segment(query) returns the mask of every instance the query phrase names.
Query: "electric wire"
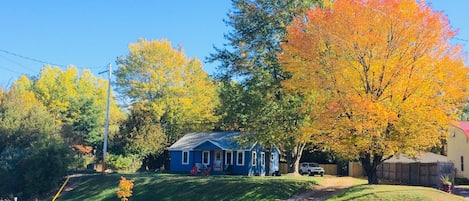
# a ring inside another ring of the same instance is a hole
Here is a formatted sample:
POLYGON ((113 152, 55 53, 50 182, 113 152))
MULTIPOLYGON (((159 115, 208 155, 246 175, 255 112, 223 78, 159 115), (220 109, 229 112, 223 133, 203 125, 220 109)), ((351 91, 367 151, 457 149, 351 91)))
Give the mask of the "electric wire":
MULTIPOLYGON (((29 56, 25 56, 17 53, 2 49, 0 49, 0 52, 13 56, 26 60, 30 61, 47 65, 57 66, 63 68, 65 68, 70 65, 59 64, 54 62, 52 62, 34 58, 29 56)), ((104 66, 92 67, 86 67, 86 69, 102 69, 106 66, 102 65, 104 66)), ((76 66, 78 67, 79 65, 75 65, 71 64, 71 65, 76 66)), ((81 66, 83 66, 84 65, 80 65, 81 66)), ((83 69, 82 67, 81 69, 83 69)))

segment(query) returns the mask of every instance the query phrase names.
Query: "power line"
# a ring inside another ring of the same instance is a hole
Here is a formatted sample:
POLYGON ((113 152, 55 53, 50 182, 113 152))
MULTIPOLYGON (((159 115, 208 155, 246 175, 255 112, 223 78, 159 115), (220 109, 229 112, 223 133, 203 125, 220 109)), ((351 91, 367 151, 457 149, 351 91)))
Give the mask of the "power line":
POLYGON ((22 67, 28 70, 32 70, 31 69, 21 63, 7 57, 3 55, 0 55, 0 58, 4 58, 3 59, 17 65, 22 67))
POLYGON ((35 62, 44 64, 48 64, 61 67, 64 68, 67 66, 65 65, 63 65, 54 63, 41 60, 25 56, 15 53, 11 52, 6 50, 0 49, 0 51, 10 55, 14 56, 27 60, 35 62))
POLYGON ((460 41, 467 43, 469 42, 469 40, 464 39, 455 37, 452 39, 460 41))
MULTIPOLYGON (((66 68, 68 65, 53 63, 55 62, 51 62, 38 59, 27 56, 26 56, 16 53, 6 50, 0 49, 0 52, 2 52, 10 55, 13 56, 27 60, 32 61, 38 63, 49 65, 56 66, 63 68, 66 68)), ((102 69, 106 66, 101 66, 99 67, 86 67, 89 69, 102 69)), ((74 65, 77 66, 79 65, 74 65)))

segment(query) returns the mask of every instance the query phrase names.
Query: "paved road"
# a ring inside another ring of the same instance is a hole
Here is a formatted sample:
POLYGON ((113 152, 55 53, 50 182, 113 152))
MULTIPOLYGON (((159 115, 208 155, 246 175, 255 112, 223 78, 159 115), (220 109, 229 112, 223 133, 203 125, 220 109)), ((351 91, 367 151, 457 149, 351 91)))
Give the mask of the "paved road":
POLYGON ((459 195, 465 197, 465 199, 469 200, 469 185, 459 185, 454 187, 453 192, 454 194, 459 195))

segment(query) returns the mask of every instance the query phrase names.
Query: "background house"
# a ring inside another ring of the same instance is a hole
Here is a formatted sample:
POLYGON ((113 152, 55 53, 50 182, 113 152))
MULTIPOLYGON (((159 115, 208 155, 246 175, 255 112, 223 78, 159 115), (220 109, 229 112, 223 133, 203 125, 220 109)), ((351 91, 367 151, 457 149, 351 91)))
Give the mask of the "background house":
POLYGON ((253 143, 245 145, 241 145, 235 140, 240 137, 240 132, 201 132, 197 133, 191 133, 187 134, 169 147, 170 157, 170 173, 189 173, 195 166, 201 173, 210 167, 211 170, 210 174, 224 174, 247 175, 271 175, 279 170, 279 150, 274 146, 266 148, 257 143, 253 143))
POLYGON ((463 178, 469 178, 469 162, 469 121, 461 121, 456 124, 450 125, 449 132, 447 140, 447 156, 449 160, 453 162, 456 169, 456 177, 463 178))

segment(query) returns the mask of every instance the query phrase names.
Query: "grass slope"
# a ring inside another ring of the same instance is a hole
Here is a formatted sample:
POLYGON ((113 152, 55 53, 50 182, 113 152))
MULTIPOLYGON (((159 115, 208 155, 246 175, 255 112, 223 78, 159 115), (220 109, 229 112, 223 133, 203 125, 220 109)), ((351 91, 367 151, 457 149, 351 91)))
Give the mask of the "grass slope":
POLYGON ((413 186, 391 185, 361 185, 353 187, 330 198, 326 201, 378 201, 441 201, 450 201, 466 200, 462 197, 454 195, 432 188, 413 186))
POLYGON ((286 199, 297 193, 301 192, 323 180, 323 178, 317 177, 293 177, 289 176, 273 177, 222 176, 210 176, 206 177, 200 176, 171 175, 167 174, 132 174, 126 175, 114 174, 103 176, 99 175, 86 177, 82 178, 80 183, 71 191, 65 193, 57 201, 79 201, 94 200, 113 201, 118 200, 116 194, 120 176, 124 176, 129 179, 134 181, 133 196, 129 199, 132 201, 157 200, 196 200, 200 201, 209 200, 267 200, 286 199))

